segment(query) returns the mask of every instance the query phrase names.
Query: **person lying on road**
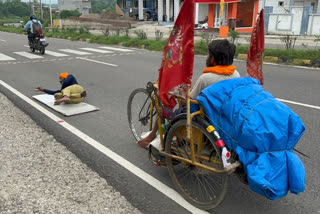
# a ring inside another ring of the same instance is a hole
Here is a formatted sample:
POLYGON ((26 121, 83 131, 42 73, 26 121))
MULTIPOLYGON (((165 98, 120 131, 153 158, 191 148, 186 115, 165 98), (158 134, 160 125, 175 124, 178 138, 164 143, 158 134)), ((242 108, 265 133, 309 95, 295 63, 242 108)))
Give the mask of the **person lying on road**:
POLYGON ((76 104, 82 102, 86 96, 86 92, 82 86, 80 86, 74 76, 65 72, 66 73, 61 73, 59 76, 59 81, 62 85, 60 90, 53 91, 40 87, 36 87, 36 90, 49 94, 54 95, 55 99, 55 105, 58 105, 62 103, 71 104, 76 104))
MULTIPOLYGON (((191 91, 190 96, 191 99, 195 99, 201 92, 202 90, 211 85, 220 81, 235 78, 241 76, 236 70, 236 66, 232 65, 236 49, 235 45, 225 39, 223 40, 214 40, 209 44, 208 49, 209 54, 206 60, 206 64, 207 68, 205 68, 194 85, 191 91)), ((158 130, 158 126, 157 121, 152 130, 148 136, 138 141, 137 143, 140 147, 145 148, 155 139, 158 130)), ((172 118, 173 116, 183 112, 184 110, 178 109, 174 111, 167 109, 167 113, 172 114, 172 118)), ((180 87, 179 91, 181 95, 185 96, 187 87, 180 87)))

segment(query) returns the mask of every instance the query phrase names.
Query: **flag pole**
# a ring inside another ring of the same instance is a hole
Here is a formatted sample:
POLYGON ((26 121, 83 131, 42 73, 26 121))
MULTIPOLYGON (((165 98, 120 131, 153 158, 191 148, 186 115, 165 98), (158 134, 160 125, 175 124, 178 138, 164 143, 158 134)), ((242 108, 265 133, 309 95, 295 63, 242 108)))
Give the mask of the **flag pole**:
POLYGON ((187 108, 187 139, 190 140, 191 138, 191 121, 190 106, 190 85, 188 85, 187 92, 186 102, 187 108))
POLYGON ((261 55, 261 73, 263 76, 263 64, 264 52, 262 52, 261 55))

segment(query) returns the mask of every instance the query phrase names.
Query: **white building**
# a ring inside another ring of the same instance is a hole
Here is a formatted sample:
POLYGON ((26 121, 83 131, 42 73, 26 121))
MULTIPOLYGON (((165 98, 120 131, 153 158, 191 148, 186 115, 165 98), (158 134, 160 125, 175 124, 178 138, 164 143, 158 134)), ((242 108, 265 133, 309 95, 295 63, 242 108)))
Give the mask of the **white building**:
POLYGON ((89 10, 91 9, 91 0, 58 0, 58 7, 60 11, 65 10, 77 10, 84 15, 87 14, 89 14, 89 10))

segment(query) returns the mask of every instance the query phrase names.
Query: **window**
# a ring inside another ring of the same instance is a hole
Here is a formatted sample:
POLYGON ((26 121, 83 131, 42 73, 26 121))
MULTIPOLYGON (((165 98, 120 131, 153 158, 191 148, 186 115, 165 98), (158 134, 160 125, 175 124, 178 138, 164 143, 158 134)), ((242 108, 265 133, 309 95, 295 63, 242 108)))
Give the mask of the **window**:
POLYGON ((278 4, 278 6, 282 7, 283 5, 284 7, 284 2, 283 1, 279 1, 278 4))

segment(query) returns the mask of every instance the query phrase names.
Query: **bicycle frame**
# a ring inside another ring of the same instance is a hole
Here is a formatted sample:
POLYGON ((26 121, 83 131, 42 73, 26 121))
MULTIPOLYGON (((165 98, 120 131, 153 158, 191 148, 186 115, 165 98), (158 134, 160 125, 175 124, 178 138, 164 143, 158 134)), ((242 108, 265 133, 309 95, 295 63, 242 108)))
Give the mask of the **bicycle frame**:
MULTIPOLYGON (((160 102, 158 94, 158 89, 157 84, 154 84, 154 89, 151 95, 154 99, 155 103, 150 105, 150 114, 152 114, 154 106, 157 111, 157 117, 158 129, 160 137, 161 147, 160 154, 164 156, 172 158, 183 162, 186 164, 191 164, 216 173, 227 173, 227 171, 225 170, 215 168, 199 163, 196 159, 206 160, 219 165, 222 165, 222 163, 218 161, 214 160, 210 160, 208 157, 200 155, 201 151, 203 147, 202 143, 202 136, 198 136, 201 137, 201 139, 197 142, 201 142, 197 153, 195 151, 195 146, 194 139, 192 135, 191 120, 196 116, 200 115, 200 117, 204 118, 204 111, 202 106, 200 106, 200 110, 192 113, 187 116, 187 133, 190 144, 190 148, 191 160, 185 158, 170 154, 166 153, 165 150, 164 133, 161 127, 162 123, 161 122, 161 116, 159 115, 160 109, 160 102)), ((186 99, 183 97, 175 94, 171 94, 177 98, 181 108, 181 100, 186 100, 188 111, 190 111, 190 103, 199 104, 196 100, 189 99, 188 103, 188 98, 186 99)), ((152 127, 152 115, 150 115, 150 124, 152 127)), ((215 130, 213 126, 213 130, 215 130)))

